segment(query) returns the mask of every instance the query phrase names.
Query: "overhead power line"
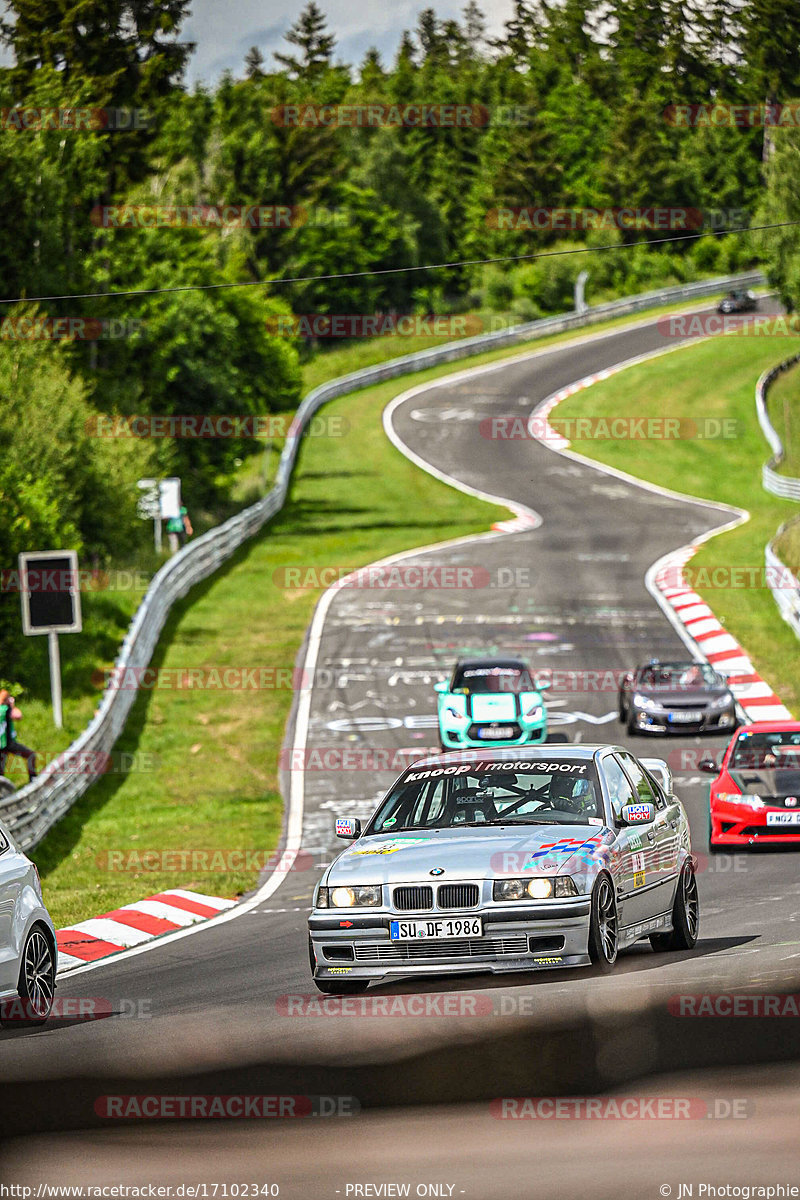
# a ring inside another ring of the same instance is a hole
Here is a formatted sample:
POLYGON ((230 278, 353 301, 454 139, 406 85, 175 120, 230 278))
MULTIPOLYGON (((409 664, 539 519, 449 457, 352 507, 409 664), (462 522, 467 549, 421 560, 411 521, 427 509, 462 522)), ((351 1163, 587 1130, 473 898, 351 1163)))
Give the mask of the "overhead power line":
POLYGON ((669 243, 690 241, 709 236, 717 237, 733 234, 744 234, 796 226, 800 225, 800 220, 754 226, 704 231, 700 233, 628 243, 550 251, 400 267, 271 279, 209 284, 188 284, 166 287, 85 293, 43 295, 0 300, 0 305, 66 300, 129 297, 199 291, 215 291, 255 287, 276 287, 288 284, 296 284, 443 270, 465 267, 538 260, 553 257, 591 254, 612 251, 624 251, 643 246, 662 246, 669 243))

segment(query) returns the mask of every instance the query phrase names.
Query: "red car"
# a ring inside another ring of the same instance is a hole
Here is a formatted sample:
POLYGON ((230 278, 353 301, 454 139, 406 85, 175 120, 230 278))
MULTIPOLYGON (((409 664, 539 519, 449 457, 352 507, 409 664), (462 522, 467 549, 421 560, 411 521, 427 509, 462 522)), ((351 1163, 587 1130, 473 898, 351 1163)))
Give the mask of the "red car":
POLYGON ((704 759, 698 764, 700 769, 716 776, 711 785, 709 847, 711 854, 735 847, 749 847, 757 844, 800 843, 800 722, 776 722, 742 726, 735 734, 724 753, 721 767, 711 758, 704 759))

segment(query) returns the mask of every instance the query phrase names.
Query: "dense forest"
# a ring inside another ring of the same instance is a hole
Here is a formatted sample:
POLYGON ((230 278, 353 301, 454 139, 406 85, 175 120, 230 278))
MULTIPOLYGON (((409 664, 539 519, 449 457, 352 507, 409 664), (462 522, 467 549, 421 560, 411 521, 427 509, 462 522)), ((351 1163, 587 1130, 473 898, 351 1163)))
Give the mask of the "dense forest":
POLYGON ((189 0, 9 0, 1 30, 14 64, 0 71, 0 301, 0 440, 0 531, 9 567, 22 547, 69 545, 96 559, 133 552, 149 530, 135 515, 135 480, 144 473, 177 471, 198 500, 226 492, 238 457, 249 448, 241 440, 103 438, 92 436, 92 414, 257 414, 289 410, 299 399, 305 338, 280 336, 277 319, 289 314, 498 312, 515 321, 570 308, 577 271, 589 269, 588 300, 765 263, 790 306, 800 300, 800 251, 797 228, 741 235, 726 230, 800 218, 800 8, 766 0, 518 0, 501 37, 488 38, 482 9, 470 0, 460 20, 443 20, 427 8, 401 40, 393 63, 371 50, 360 64, 343 64, 324 13, 312 2, 299 14, 274 62, 253 46, 237 74, 189 92, 182 80, 192 47, 180 39, 189 0), (96 336, 62 337, 70 322, 84 321, 96 336), (646 214, 690 212, 683 224, 646 214), (591 254, 553 254, 562 249, 599 248, 591 254), (248 282, 260 286, 195 288, 248 282), (622 222, 620 208, 639 215, 622 222))

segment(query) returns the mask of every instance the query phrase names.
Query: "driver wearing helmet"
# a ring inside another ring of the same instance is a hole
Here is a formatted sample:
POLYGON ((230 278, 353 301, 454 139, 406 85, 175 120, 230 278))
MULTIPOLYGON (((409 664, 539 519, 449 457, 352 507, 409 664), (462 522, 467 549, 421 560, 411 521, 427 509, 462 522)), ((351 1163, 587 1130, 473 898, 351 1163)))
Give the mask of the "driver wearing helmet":
POLYGON ((552 777, 549 788, 549 806, 575 815, 583 815, 588 808, 592 808, 592 795, 591 786, 588 780, 573 780, 566 776, 559 775, 552 777))

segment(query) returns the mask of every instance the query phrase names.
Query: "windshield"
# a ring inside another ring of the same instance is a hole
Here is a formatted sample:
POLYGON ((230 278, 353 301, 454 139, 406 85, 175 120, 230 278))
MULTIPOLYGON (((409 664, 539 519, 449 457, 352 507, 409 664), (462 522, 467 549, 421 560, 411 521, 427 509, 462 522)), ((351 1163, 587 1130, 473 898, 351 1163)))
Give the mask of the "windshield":
POLYGON ((480 666, 457 668, 454 674, 451 690, 465 689, 471 694, 496 693, 505 692, 515 694, 536 690, 527 668, 512 666, 487 665, 480 666))
POLYGON ((538 762, 500 762, 488 760, 467 765, 410 770, 401 778, 379 807, 366 833, 371 834, 404 830, 442 828, 496 824, 605 824, 595 765, 592 761, 560 759, 556 762, 544 759, 538 762))
POLYGON ((800 731, 793 732, 753 733, 745 732, 740 734, 734 746, 729 765, 731 769, 753 768, 758 769, 778 769, 787 768, 796 770, 800 769, 800 731))
POLYGON ((712 668, 705 664, 695 663, 673 664, 667 663, 649 665, 641 670, 639 680, 640 686, 651 689, 680 690, 719 688, 724 686, 724 680, 712 668))

